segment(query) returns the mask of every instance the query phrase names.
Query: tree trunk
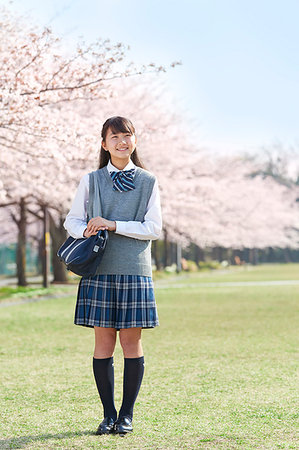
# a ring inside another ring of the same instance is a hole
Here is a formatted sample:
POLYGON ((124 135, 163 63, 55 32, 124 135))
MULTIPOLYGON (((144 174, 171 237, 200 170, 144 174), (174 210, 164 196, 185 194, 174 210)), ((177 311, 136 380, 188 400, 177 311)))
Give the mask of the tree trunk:
POLYGON ((197 245, 195 245, 194 248, 194 259, 197 265, 198 265, 200 261, 205 261, 205 253, 204 249, 201 248, 197 245))
POLYGON ((289 248, 285 248, 283 249, 284 261, 285 263, 289 263, 292 262, 292 258, 291 253, 289 248))
POLYGON ((248 248, 244 248, 244 254, 243 258, 245 263, 249 263, 250 255, 250 249, 248 248))
POLYGON ((169 258, 169 247, 168 240, 167 231, 168 230, 164 229, 164 256, 163 261, 164 267, 168 266, 169 258))
POLYGON ((17 270, 18 286, 27 286, 26 273, 26 236, 27 218, 26 203, 24 198, 22 198, 19 205, 20 209, 20 215, 19 219, 17 223, 18 227, 18 236, 17 249, 16 260, 17 270))
POLYGON ((177 247, 175 242, 170 242, 170 265, 178 263, 177 262, 177 247))
POLYGON ((219 246, 212 248, 212 258, 217 261, 220 262, 223 260, 223 248, 219 246))
POLYGON ((53 218, 49 212, 50 233, 51 237, 52 249, 52 259, 51 259, 53 271, 53 283, 68 283, 67 270, 65 265, 61 262, 57 256, 57 252, 59 248, 66 239, 67 235, 66 231, 63 226, 64 218, 60 217, 59 220, 59 225, 57 226, 53 218))
POLYGON ((258 249, 255 248, 251 248, 249 251, 249 262, 253 265, 257 265, 259 263, 258 256, 258 249))

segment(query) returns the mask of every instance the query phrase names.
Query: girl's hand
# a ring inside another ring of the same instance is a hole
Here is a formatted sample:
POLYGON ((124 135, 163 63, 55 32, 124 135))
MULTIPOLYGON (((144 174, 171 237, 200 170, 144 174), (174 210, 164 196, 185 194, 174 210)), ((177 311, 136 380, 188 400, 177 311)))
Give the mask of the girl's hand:
POLYGON ((93 235, 96 235, 97 233, 98 232, 91 233, 87 231, 87 227, 84 231, 83 236, 87 238, 88 238, 93 235))
POLYGON ((87 227, 84 233, 85 238, 86 237, 90 237, 91 235, 95 235, 100 230, 116 231, 116 222, 105 219, 99 216, 94 218, 93 218, 88 222, 87 227))

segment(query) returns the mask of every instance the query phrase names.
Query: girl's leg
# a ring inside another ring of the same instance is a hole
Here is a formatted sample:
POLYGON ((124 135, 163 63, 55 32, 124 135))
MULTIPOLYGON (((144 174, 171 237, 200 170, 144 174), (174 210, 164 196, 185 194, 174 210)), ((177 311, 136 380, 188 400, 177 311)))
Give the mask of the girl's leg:
POLYGON ((128 417, 132 422, 134 404, 140 388, 144 371, 144 360, 141 339, 141 328, 131 328, 127 329, 121 329, 119 333, 120 341, 123 350, 124 358, 124 368, 123 391, 123 399, 121 408, 119 414, 119 418, 128 417))
POLYGON ((110 328, 94 327, 95 331, 95 346, 93 362, 93 371, 97 387, 104 409, 104 417, 116 420, 117 412, 114 403, 114 369, 113 356, 116 340, 116 329, 110 328))
POLYGON ((130 328, 126 329, 121 329, 119 332, 119 337, 124 356, 124 358, 137 358, 143 356, 143 351, 141 341, 141 334, 142 328, 130 328))
POLYGON ((116 328, 106 328, 94 326, 95 334, 95 341, 94 358, 99 359, 112 357, 114 352, 116 341, 116 328))

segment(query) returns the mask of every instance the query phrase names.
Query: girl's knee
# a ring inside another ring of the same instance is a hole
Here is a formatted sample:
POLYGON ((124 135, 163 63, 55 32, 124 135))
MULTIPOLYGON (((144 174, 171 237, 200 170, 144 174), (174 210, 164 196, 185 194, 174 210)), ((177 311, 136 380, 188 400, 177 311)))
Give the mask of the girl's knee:
POLYGON ((138 356, 141 352, 142 354, 141 337, 141 329, 122 329, 119 334, 120 342, 122 348, 125 355, 135 355, 130 357, 134 357, 137 355, 138 356))
POLYGON ((115 341, 116 339, 116 330, 117 329, 113 328, 95 327, 97 326, 94 327, 95 333, 95 338, 96 342, 98 339, 99 341, 104 340, 108 340, 115 341))
POLYGON ((111 328, 107 328, 95 327, 95 343, 94 358, 104 358, 111 357, 114 351, 116 340, 116 330, 111 328))

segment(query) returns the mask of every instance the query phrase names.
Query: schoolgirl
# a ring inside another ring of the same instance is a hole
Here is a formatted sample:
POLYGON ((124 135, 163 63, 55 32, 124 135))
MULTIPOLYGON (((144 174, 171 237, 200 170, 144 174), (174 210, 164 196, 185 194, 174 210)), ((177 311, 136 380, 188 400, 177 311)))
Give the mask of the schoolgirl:
POLYGON ((157 180, 154 175, 144 169, 137 152, 135 130, 131 121, 123 117, 115 116, 107 120, 103 126, 99 169, 92 173, 84 176, 81 180, 70 211, 67 216, 64 225, 69 234, 76 238, 88 237, 104 229, 109 230, 109 240, 103 257, 95 276, 84 278, 79 282, 74 324, 95 328, 95 346, 93 358, 93 371, 96 384, 103 407, 104 419, 98 427, 97 434, 118 433, 122 435, 132 431, 133 407, 139 391, 144 371, 144 359, 141 338, 142 328, 153 328, 159 324, 153 288, 151 264, 151 240, 159 238, 162 226, 160 202, 157 180), (124 357, 123 400, 118 415, 114 402, 114 368, 113 355, 118 331, 124 357))

